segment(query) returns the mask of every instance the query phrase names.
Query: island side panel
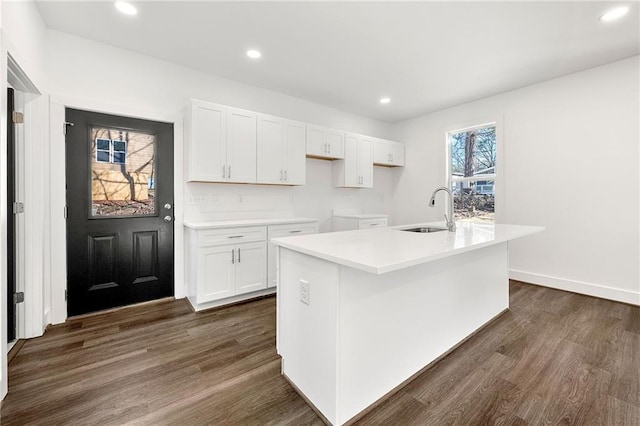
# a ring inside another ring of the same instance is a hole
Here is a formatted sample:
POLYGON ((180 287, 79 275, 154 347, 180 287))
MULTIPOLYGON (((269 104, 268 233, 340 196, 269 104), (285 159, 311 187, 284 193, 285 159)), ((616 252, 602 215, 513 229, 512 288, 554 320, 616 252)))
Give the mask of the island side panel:
POLYGON ((282 372, 328 420, 335 424, 336 420, 337 386, 336 368, 337 364, 336 352, 337 338, 337 301, 338 265, 281 247, 279 251, 277 319, 278 317, 278 349, 282 359, 282 372), (309 305, 301 301, 301 280, 307 281, 309 288, 309 305))
POLYGON ((376 275, 342 266, 340 270, 339 294, 340 306, 338 346, 338 425, 346 422, 389 392, 470 335, 508 307, 508 269, 507 242, 382 275, 376 275))

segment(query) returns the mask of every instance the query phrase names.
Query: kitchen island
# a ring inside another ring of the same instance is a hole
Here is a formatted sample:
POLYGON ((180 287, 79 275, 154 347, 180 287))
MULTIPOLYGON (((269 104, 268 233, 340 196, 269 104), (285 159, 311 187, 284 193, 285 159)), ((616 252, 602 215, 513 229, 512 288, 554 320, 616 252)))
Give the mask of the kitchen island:
POLYGON ((460 223, 456 232, 415 233, 401 230, 426 226, 422 224, 311 235, 271 240, 278 246, 277 350, 282 357, 282 372, 304 398, 331 424, 343 424, 367 411, 368 407, 398 388, 508 308, 508 241, 542 231, 542 227, 460 223))

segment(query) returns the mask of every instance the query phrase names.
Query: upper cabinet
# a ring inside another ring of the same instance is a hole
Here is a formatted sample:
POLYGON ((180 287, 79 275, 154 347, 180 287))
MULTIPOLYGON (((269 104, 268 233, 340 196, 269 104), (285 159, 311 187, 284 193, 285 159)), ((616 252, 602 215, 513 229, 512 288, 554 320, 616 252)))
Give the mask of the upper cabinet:
POLYGON ((345 132, 319 126, 311 125, 306 125, 306 155, 315 158, 338 159, 344 158, 345 132))
POLYGON ((306 124, 272 116, 259 114, 258 118, 257 139, 257 182, 265 184, 296 185, 305 185, 306 161, 305 148, 306 124))
POLYGON ((344 159, 333 162, 334 183, 336 187, 373 188, 373 139, 369 137, 350 133, 345 133, 345 148, 344 159))
POLYGON ((256 183, 256 114, 252 112, 196 100, 192 100, 187 118, 187 181, 241 183, 256 183))
POLYGON ((375 139, 374 144, 373 157, 373 161, 375 165, 394 167, 403 166, 405 165, 405 148, 404 144, 397 142, 380 139, 375 139))
POLYGON ((335 186, 342 187, 369 188, 373 187, 373 165, 396 167, 405 165, 404 144, 346 132, 198 100, 192 100, 186 118, 185 134, 186 138, 186 171, 187 181, 289 185, 304 185, 306 181, 306 157, 337 160, 334 166, 335 186))

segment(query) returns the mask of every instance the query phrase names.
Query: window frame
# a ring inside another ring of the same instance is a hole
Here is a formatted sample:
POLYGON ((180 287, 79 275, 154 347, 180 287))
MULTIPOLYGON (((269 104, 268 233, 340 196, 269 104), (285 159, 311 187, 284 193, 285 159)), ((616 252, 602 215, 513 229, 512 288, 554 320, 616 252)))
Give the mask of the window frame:
MULTIPOLYGON (((505 158, 504 151, 505 141, 503 129, 503 119, 502 115, 493 115, 448 126, 443 129, 445 144, 445 187, 450 188, 453 182, 476 182, 480 180, 494 181, 494 223, 504 223, 506 216, 505 202, 506 192, 504 182, 505 158), (471 177, 467 177, 453 178, 452 173, 451 142, 451 134, 466 132, 486 127, 495 127, 496 137, 496 166, 493 174, 488 174, 471 177)), ((452 215, 455 213, 449 211, 449 203, 445 203, 445 211, 447 215, 452 215)))

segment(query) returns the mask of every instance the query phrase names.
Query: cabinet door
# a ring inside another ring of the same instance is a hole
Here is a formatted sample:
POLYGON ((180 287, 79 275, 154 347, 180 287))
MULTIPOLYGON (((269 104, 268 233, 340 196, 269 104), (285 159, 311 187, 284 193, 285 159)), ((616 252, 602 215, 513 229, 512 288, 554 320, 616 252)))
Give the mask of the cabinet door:
POLYGON ((392 142, 391 153, 393 165, 398 166, 405 166, 405 144, 397 142, 392 142))
POLYGON ((226 107, 192 100, 191 112, 190 137, 187 142, 188 168, 187 172, 189 181, 223 181, 223 168, 226 164, 226 107))
POLYGON ((235 257, 234 246, 225 246, 198 248, 197 293, 197 303, 203 303, 232 296, 235 294, 234 281, 235 257))
POLYGON ((373 141, 369 138, 363 137, 359 140, 358 147, 358 174, 360 177, 360 187, 373 188, 373 141))
POLYGON ((360 176, 358 172, 358 151, 359 137, 356 135, 346 134, 344 144, 344 186, 351 187, 359 187, 360 176))
POLYGON ((256 183, 256 141, 257 136, 256 125, 256 114, 252 112, 232 108, 228 108, 227 121, 227 181, 239 183, 256 183))
POLYGON ((284 122, 286 147, 285 154, 285 183, 292 185, 304 185, 306 181, 306 152, 305 147, 306 131, 306 127, 303 123, 287 120, 284 122))
POLYGON ((317 157, 324 157, 327 155, 326 138, 326 129, 318 126, 308 125, 306 127, 306 155, 317 157))
POLYGON ((378 139, 374 141, 374 153, 373 158, 375 164, 388 165, 392 165, 392 149, 391 142, 384 140, 378 139))
POLYGON ((326 139, 328 146, 328 154, 330 158, 340 159, 344 158, 345 154, 344 148, 345 142, 345 133, 341 131, 329 129, 327 131, 326 139))
POLYGON ((266 115, 258 115, 257 133, 257 183, 280 184, 285 182, 284 178, 285 166, 285 143, 284 120, 280 118, 266 115))
POLYGON ((266 242, 240 244, 236 246, 235 294, 240 294, 267 288, 266 275, 267 271, 266 260, 267 255, 266 248, 266 242))

